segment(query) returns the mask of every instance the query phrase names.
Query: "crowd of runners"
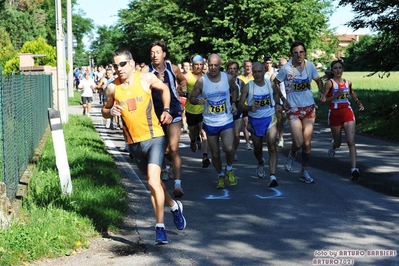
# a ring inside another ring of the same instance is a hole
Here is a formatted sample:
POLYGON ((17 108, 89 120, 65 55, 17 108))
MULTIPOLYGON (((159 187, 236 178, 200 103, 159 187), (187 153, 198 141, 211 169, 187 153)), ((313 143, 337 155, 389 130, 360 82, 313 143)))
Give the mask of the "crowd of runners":
POLYGON ((361 171, 356 167, 355 126, 355 117, 349 101, 350 95, 362 111, 364 107, 352 89, 351 82, 343 78, 343 62, 339 60, 332 61, 330 70, 321 78, 315 65, 306 59, 306 48, 304 42, 293 42, 290 50, 291 58, 287 59, 281 58, 273 62, 273 58, 266 56, 261 63, 245 60, 242 64, 242 73, 238 61, 230 60, 224 65, 219 54, 212 54, 205 58, 201 55, 191 56, 190 61, 175 65, 168 61, 168 52, 166 44, 160 41, 154 41, 150 46, 151 65, 137 64, 128 50, 119 48, 113 55, 113 64, 107 67, 103 76, 96 82, 80 81, 78 88, 83 91, 82 98, 84 113, 88 114, 87 106, 93 99, 86 94, 86 88, 94 92, 94 88, 102 90, 104 96, 100 98, 103 117, 111 120, 119 117, 128 149, 141 172, 147 177, 156 219, 156 244, 168 243, 164 228, 164 203, 170 206, 176 228, 182 230, 186 225, 181 202, 173 199, 162 181, 168 180, 173 173, 174 185, 173 196, 180 199, 184 194, 182 186, 182 161, 179 151, 179 141, 182 132, 188 132, 190 140, 190 148, 194 154, 201 149, 202 167, 207 168, 212 164, 216 171, 217 189, 225 189, 227 183, 230 187, 237 185, 237 179, 234 173, 233 163, 239 159, 236 154, 242 133, 247 151, 251 149, 258 163, 254 168, 258 177, 262 178, 266 176, 266 164, 269 172, 269 187, 279 186, 276 175, 277 161, 277 147, 284 147, 283 129, 285 121, 289 123, 292 142, 284 167, 286 171, 291 171, 298 152, 300 151, 302 168, 298 179, 308 184, 315 183, 308 170, 308 164, 311 151, 311 139, 316 116, 316 104, 311 85, 313 80, 317 85, 319 104, 329 105, 328 123, 331 129, 333 139, 327 153, 332 158, 341 144, 341 130, 344 130, 350 154, 352 179, 357 180, 361 171), (268 155, 266 160, 262 150, 266 141, 268 155))

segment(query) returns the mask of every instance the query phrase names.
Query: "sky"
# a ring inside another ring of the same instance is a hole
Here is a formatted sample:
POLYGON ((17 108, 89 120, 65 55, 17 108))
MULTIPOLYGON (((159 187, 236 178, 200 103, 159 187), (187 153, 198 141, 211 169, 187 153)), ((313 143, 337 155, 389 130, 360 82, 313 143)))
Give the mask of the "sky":
MULTIPOLYGON (((86 13, 85 17, 91 18, 96 26, 109 26, 117 22, 117 15, 119 10, 127 7, 128 3, 132 0, 78 0, 78 9, 82 9, 86 13)), ((338 34, 349 34, 353 33, 362 34, 369 34, 371 30, 365 29, 361 29, 357 31, 353 32, 353 30, 343 25, 344 24, 352 19, 354 15, 351 11, 351 6, 346 6, 337 8, 333 15, 330 18, 330 28, 336 28, 335 32, 338 34)), ((332 5, 337 6, 339 1, 334 1, 332 5)), ((83 43, 88 44, 89 40, 85 38, 83 43)))

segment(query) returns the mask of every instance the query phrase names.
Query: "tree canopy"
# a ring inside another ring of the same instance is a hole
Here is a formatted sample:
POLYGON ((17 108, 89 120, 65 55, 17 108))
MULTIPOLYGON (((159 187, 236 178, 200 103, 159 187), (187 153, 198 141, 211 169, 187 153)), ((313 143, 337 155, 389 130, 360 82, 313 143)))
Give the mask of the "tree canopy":
MULTIPOLYGON (((0 26, 8 35, 15 53, 19 51, 26 42, 36 40, 41 37, 51 46, 56 46, 56 29, 55 31, 56 19, 55 4, 54 0, 2 0, 0 3, 0 26)), ((72 30, 78 42, 78 46, 75 50, 75 61, 87 64, 87 59, 84 53, 83 36, 91 32, 94 28, 94 24, 92 20, 84 17, 85 13, 80 10, 72 13, 72 30)), ((61 9, 63 18, 66 22, 66 0, 62 0, 61 9)), ((71 0, 72 8, 76 6, 77 0, 71 0)), ((6 61, 2 58, 0 62, 3 66, 6 61)), ((66 32, 66 25, 64 25, 64 32, 66 32)), ((2 37, 4 34, 5 33, 0 33, 2 37)), ((6 47, 9 51, 10 46, 6 47)), ((5 48, 2 45, 0 49, 5 48)), ((1 45, 5 42, 3 41, 1 45)))
MULTIPOLYGON (((387 72, 399 69, 399 60, 396 58, 399 53, 399 45, 398 41, 399 37, 399 2, 396 0, 341 0, 338 4, 342 6, 351 5, 353 10, 356 14, 355 17, 346 24, 356 30, 360 28, 368 28, 378 33, 378 35, 374 41, 366 40, 370 46, 363 50, 362 56, 369 59, 368 65, 375 72, 381 71, 383 72, 387 72)), ((364 47, 365 43, 359 44, 364 47)), ((358 59, 361 56, 357 55, 358 59)))
POLYGON ((127 8, 119 12, 119 28, 124 36, 116 43, 120 46, 125 46, 130 49, 138 62, 149 62, 149 44, 155 40, 162 40, 167 43, 171 61, 178 62, 189 60, 191 55, 200 54, 206 56, 212 53, 219 53, 224 61, 228 59, 245 60, 243 59, 262 60, 263 56, 270 55, 275 58, 282 57, 288 58, 290 44, 297 39, 305 42, 309 51, 316 50, 324 44, 333 42, 333 38, 321 38, 321 36, 332 36, 328 29, 327 18, 331 11, 331 1, 306 0, 290 1, 279 0, 271 1, 247 0, 201 0, 150 0, 144 1, 136 0, 130 2, 127 8))

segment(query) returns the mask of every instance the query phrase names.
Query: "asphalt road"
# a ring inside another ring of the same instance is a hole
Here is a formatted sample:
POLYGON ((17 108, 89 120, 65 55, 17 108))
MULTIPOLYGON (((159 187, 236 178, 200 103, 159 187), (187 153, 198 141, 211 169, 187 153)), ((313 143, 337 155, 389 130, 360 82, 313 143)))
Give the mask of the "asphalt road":
MULTIPOLYGON (((126 153, 119 150, 124 147, 121 131, 106 129, 102 122, 99 105, 95 105, 91 116, 94 124, 116 162, 124 178, 124 182, 129 192, 130 210, 126 218, 126 224, 118 235, 108 237, 114 246, 131 245, 138 241, 145 244, 146 252, 117 254, 110 249, 100 254, 95 250, 88 250, 75 261, 71 258, 59 264, 53 261, 51 265, 144 265, 399 265, 398 205, 399 201, 398 143, 384 141, 361 135, 356 136, 358 163, 361 175, 357 182, 351 181, 348 149, 344 143, 337 151, 335 158, 331 159, 326 155, 332 137, 329 128, 316 124, 312 141, 312 151, 309 164, 309 173, 315 180, 315 184, 306 184, 299 181, 300 155, 289 173, 284 170, 284 165, 291 143, 288 125, 285 129, 285 147, 278 151, 278 169, 276 174, 279 184, 276 188, 268 188, 268 178, 258 179, 255 172, 256 161, 252 151, 245 150, 245 142, 241 141, 237 154, 239 160, 233 165, 238 181, 237 186, 220 190, 216 189, 216 172, 212 166, 206 169, 201 168, 201 151, 194 153, 190 150, 188 135, 182 134, 180 148, 183 164, 182 184, 185 194, 182 199, 187 226, 182 232, 175 229, 169 209, 165 207, 165 223, 169 244, 155 247, 154 217, 145 180, 126 153)), ((70 114, 81 114, 81 107, 69 107, 70 114)), ((171 193, 173 188, 173 180, 165 182, 171 193)), ((266 144, 263 157, 268 158, 266 144)))

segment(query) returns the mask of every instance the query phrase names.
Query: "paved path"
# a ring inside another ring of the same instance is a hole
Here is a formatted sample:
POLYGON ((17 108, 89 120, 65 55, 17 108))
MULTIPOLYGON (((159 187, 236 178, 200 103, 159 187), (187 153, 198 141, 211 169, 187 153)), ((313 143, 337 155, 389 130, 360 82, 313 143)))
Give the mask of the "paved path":
MULTIPOLYGON (((165 210, 166 229, 170 244, 162 246, 154 246, 154 218, 146 182, 126 154, 118 150, 124 145, 121 132, 104 128, 98 105, 92 111, 93 123, 113 156, 124 178, 124 184, 128 189, 131 209, 126 218, 126 224, 120 234, 110 238, 111 244, 109 250, 91 249, 80 255, 41 265, 146 265, 306 265, 318 264, 347 265, 399 265, 399 232, 398 228, 399 178, 398 144, 358 135, 356 139, 361 176, 358 182, 351 182, 348 150, 345 144, 338 150, 334 159, 328 158, 327 151, 331 138, 330 130, 322 125, 316 125, 313 136, 309 173, 315 178, 315 184, 306 184, 299 182, 300 158, 295 164, 292 172, 286 173, 283 167, 291 142, 289 134, 285 134, 285 147, 279 150, 279 159, 277 177, 280 185, 272 189, 267 187, 268 179, 258 179, 255 174, 255 161, 252 151, 245 150, 243 141, 237 152, 239 160, 234 165, 238 186, 221 190, 216 189, 216 172, 212 167, 201 169, 201 152, 191 153, 187 134, 181 135, 180 148, 183 161, 183 188, 186 193, 182 199, 187 225, 185 230, 179 231, 174 228, 171 215, 165 210), (129 253, 116 255, 115 249, 131 246, 138 240, 146 246, 145 253, 129 253)), ((70 114, 81 114, 81 107, 69 107, 70 114)), ((167 186, 172 192, 173 181, 167 181, 167 186)), ((267 159, 266 147, 263 153, 267 159)))

